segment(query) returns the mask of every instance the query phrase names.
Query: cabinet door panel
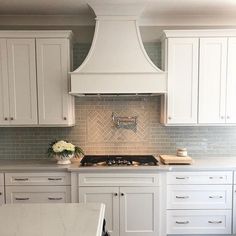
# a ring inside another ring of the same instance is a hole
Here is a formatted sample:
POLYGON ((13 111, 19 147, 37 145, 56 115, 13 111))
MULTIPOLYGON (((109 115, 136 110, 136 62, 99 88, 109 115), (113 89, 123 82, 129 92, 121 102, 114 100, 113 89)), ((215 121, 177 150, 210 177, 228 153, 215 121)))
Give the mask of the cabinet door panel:
POLYGON ((9 87, 8 80, 7 63, 7 59, 6 61, 7 55, 7 48, 6 39, 0 39, 0 125, 4 125, 4 124, 8 125, 9 123, 9 87))
POLYGON ((8 61, 9 80, 10 96, 10 115, 11 119, 10 123, 16 125, 24 125, 37 124, 37 103, 36 80, 36 76, 35 53, 35 39, 7 39, 8 61))
POLYGON ((155 236, 159 235, 159 204, 158 193, 159 191, 157 187, 121 187, 120 190, 120 234, 123 236, 155 236))
POLYGON ((79 190, 79 202, 83 202, 87 203, 92 202, 97 202, 104 203, 106 208, 105 209, 105 218, 107 223, 106 227, 109 232, 112 236, 119 236, 119 188, 117 187, 80 187, 79 190))
POLYGON ((228 41, 228 55, 227 82, 227 89, 226 108, 226 122, 229 123, 236 123, 236 108, 235 104, 236 98, 236 65, 236 38, 229 38, 228 41))
POLYGON ((39 116, 39 123, 45 125, 65 125, 71 122, 71 114, 73 113, 72 98, 69 94, 69 80, 68 76, 70 60, 69 53, 69 41, 66 39, 36 39, 37 49, 37 60, 38 88, 39 116))
POLYGON ((226 98, 226 72, 227 50, 227 38, 200 38, 200 53, 199 84, 199 123, 225 123, 225 106, 226 98))
POLYGON ((167 104, 168 109, 167 122, 170 124, 176 124, 180 123, 190 124, 197 123, 197 110, 198 88, 198 49, 199 39, 195 38, 172 38, 168 40, 168 106, 167 104))

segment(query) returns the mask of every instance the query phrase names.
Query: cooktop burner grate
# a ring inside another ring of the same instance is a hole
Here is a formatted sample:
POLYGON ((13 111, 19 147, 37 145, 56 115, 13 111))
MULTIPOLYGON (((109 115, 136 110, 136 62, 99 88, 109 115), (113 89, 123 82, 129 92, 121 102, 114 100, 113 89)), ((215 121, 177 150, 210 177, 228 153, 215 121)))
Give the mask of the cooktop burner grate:
POLYGON ((87 155, 82 158, 81 162, 81 166, 154 166, 158 165, 158 162, 154 156, 150 155, 87 155))

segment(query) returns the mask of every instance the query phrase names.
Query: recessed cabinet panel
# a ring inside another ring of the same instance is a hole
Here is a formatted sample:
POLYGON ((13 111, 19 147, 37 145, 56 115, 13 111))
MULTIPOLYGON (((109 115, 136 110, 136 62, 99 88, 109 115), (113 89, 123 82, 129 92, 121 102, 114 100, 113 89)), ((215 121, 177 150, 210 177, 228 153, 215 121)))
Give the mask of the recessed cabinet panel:
POLYGON ((79 202, 83 202, 87 203, 94 202, 99 202, 104 203, 106 207, 105 212, 105 218, 107 223, 106 226, 107 229, 111 235, 112 236, 119 236, 119 188, 117 187, 82 187, 80 188, 79 189, 79 202))
POLYGON ((35 51, 35 39, 7 39, 8 65, 9 80, 10 102, 10 124, 17 125, 25 125, 36 124, 38 123, 37 116, 37 103, 36 80, 36 74, 35 51))
POLYGON ((226 108, 226 123, 236 123, 236 104, 235 106, 236 98, 236 52, 236 38, 229 38, 228 41, 228 59, 227 78, 227 89, 226 108))
POLYGON ((74 110, 73 105, 73 97, 69 93, 69 76, 68 72, 70 71, 69 40, 67 39, 36 39, 37 51, 37 62, 38 84, 38 92, 39 114, 39 123, 43 125, 65 125, 74 123, 73 114, 74 110))
POLYGON ((159 215, 158 196, 158 188, 148 187, 120 187, 120 235, 125 236, 155 236, 159 235, 159 215))
POLYGON ((169 38, 168 41, 168 85, 167 112, 168 110, 167 119, 167 124, 179 124, 183 123, 188 124, 197 124, 197 116, 198 84, 198 52, 199 38, 169 38))
POLYGON ((0 125, 7 125, 10 123, 9 106, 9 89, 8 76, 7 59, 6 61, 7 55, 7 46, 6 39, 0 39, 0 125))
POLYGON ((199 123, 203 123, 220 124, 225 123, 225 110, 226 96, 226 80, 227 72, 226 74, 227 60, 227 38, 220 37, 218 38, 200 38, 200 53, 199 64, 200 62, 199 71, 199 123))

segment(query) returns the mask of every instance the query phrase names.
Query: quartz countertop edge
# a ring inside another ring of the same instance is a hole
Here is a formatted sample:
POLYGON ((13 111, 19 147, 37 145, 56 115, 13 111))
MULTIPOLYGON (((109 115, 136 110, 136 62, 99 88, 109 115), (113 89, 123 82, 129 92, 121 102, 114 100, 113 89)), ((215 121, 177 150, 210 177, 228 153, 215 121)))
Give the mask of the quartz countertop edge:
POLYGON ((25 172, 36 171, 55 171, 62 172, 60 171, 75 172, 110 172, 136 172, 134 171, 141 172, 170 171, 215 171, 219 170, 223 171, 232 170, 236 170, 236 157, 207 157, 203 158, 193 158, 194 163, 190 165, 165 165, 161 163, 159 166, 140 166, 116 167, 118 166, 112 167, 103 166, 95 167, 83 167, 79 166, 79 163, 74 163, 70 165, 57 165, 55 161, 53 161, 46 159, 39 160, 37 159, 19 159, 15 160, 11 159, 7 160, 0 160, 0 172, 27 171, 25 172))

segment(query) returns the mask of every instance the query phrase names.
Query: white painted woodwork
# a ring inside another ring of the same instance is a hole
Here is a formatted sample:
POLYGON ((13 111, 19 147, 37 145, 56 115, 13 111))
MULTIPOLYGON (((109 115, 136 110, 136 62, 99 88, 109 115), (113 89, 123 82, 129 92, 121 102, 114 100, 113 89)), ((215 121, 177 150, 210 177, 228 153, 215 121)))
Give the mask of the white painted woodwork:
POLYGON ((49 173, 41 172, 29 173, 25 172, 27 173, 6 173, 5 176, 5 184, 8 185, 26 185, 24 186, 31 185, 70 185, 70 173, 62 172, 53 172, 49 173))
POLYGON ((232 209, 232 185, 167 185, 167 209, 223 209, 232 209))
POLYGON ((190 210, 192 211, 186 210, 167 210, 167 234, 204 234, 231 234, 231 227, 232 211, 230 210, 190 210))
POLYGON ((111 174, 105 173, 82 173, 78 175, 78 180, 79 186, 158 186, 159 184, 160 178, 159 174, 131 174, 115 173, 111 174))
POLYGON ((210 171, 206 172, 202 171, 204 172, 173 172, 167 173, 167 184, 175 184, 173 185, 184 184, 188 185, 197 184, 217 184, 215 185, 224 184, 232 184, 233 180, 233 175, 232 171, 220 172, 222 171, 210 171))
POLYGON ((0 185, 4 185, 4 174, 2 173, 0 173, 0 185))
POLYGON ((36 74, 35 51, 35 39, 15 39, 7 39, 7 49, 8 57, 7 55, 8 65, 9 87, 10 111, 10 124, 17 125, 32 125, 38 123, 37 114, 37 102, 36 79, 36 74))
POLYGON ((236 38, 229 38, 228 41, 228 50, 227 69, 227 88, 226 107, 226 123, 236 123, 236 105, 235 107, 236 95, 235 91, 236 85, 236 42, 236 38))
POLYGON ((7 59, 6 61, 7 55, 7 43, 6 39, 0 39, 0 125, 7 125, 10 123, 10 119, 9 106, 10 106, 9 101, 9 91, 8 74, 7 59))
POLYGON ((79 202, 82 203, 100 202, 105 204, 106 209, 105 211, 106 227, 109 232, 112 236, 119 236, 119 187, 80 187, 79 190, 79 202))
POLYGON ((166 123, 171 124, 197 124, 198 98, 198 62, 199 38, 169 38, 168 41, 168 63, 168 87, 167 106, 166 123))
POLYGON ((234 185, 233 201, 233 234, 236 234, 236 222, 235 224, 236 220, 236 185, 234 185))
POLYGON ((70 41, 67 39, 61 39, 55 38, 56 39, 47 38, 45 39, 36 39, 37 66, 38 86, 38 98, 39 124, 44 125, 73 125, 75 121, 74 120, 74 98, 69 94, 69 77, 68 73, 70 70, 70 41))
POLYGON ((71 188, 70 186, 6 186, 6 203, 8 204, 21 203, 67 203, 71 202, 70 198, 70 194, 71 188))
POLYGON ((234 182, 233 182, 236 186, 236 171, 234 171, 234 182))
POLYGON ((159 192, 158 188, 154 187, 120 187, 120 235, 125 236, 155 236, 159 235, 159 218, 160 220, 159 211, 159 204, 158 206, 159 198, 159 192))
POLYGON ((226 83, 227 55, 227 38, 224 37, 220 38, 200 38, 199 74, 199 123, 207 123, 218 124, 225 123, 225 119, 226 87, 226 83))
POLYGON ((4 186, 0 186, 0 205, 5 203, 5 193, 4 186))

